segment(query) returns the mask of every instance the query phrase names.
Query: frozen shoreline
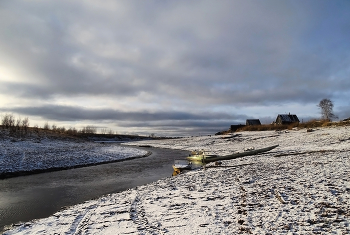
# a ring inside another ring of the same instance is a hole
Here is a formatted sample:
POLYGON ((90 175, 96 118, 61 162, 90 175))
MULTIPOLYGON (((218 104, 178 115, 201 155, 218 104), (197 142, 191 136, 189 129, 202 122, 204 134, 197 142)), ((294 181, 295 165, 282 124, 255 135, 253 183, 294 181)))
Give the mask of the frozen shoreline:
POLYGON ((243 132, 237 137, 225 139, 220 136, 210 136, 126 143, 123 145, 146 145, 157 147, 189 150, 202 149, 221 155, 251 147, 258 148, 279 144, 279 147, 267 153, 224 162, 222 167, 209 167, 205 170, 198 170, 160 180, 153 183, 110 195, 65 209, 47 218, 15 226, 4 234, 48 234, 56 232, 62 234, 177 234, 181 233, 196 234, 350 234, 350 133, 347 127, 334 127, 332 128, 321 128, 309 133, 304 129, 285 132, 243 132))
POLYGON ((39 142, 33 138, 27 138, 22 140, 18 140, 7 138, 0 139, 0 179, 16 176, 68 169, 74 168, 114 162, 141 157, 148 156, 150 152, 118 145, 111 143, 97 143, 86 141, 80 141, 72 139, 55 139, 48 137, 43 137, 39 142))

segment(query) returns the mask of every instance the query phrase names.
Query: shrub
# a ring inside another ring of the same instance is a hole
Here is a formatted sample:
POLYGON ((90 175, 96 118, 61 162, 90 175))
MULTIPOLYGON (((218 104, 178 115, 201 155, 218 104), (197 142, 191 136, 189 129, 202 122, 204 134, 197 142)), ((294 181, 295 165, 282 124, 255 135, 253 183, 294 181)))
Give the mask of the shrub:
POLYGON ((279 130, 283 130, 288 129, 290 130, 296 127, 301 128, 309 128, 307 129, 320 127, 341 126, 346 126, 350 125, 350 122, 342 122, 344 121, 338 122, 333 122, 326 120, 311 120, 311 121, 303 123, 294 123, 287 125, 278 125, 270 124, 266 125, 246 126, 243 127, 237 130, 237 132, 244 131, 258 131, 279 130))
POLYGON ((66 133, 70 135, 76 135, 78 131, 73 127, 73 128, 70 127, 67 131, 66 129, 66 133))
POLYGON ((43 129, 46 130, 50 130, 50 127, 47 121, 44 125, 43 129))
POLYGON ((6 114, 2 117, 2 121, 1 122, 3 127, 6 129, 13 127, 14 127, 15 123, 15 120, 13 114, 6 114))
POLYGON ((81 129, 80 133, 85 134, 95 134, 96 132, 96 127, 92 126, 88 126, 90 125, 87 126, 82 128, 82 131, 81 129))

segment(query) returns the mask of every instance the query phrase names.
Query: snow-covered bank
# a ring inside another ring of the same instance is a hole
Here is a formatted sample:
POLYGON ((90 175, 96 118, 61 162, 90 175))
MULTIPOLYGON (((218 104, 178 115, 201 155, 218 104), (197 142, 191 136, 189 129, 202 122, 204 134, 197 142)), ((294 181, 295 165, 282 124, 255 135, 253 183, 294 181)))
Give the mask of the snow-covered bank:
POLYGON ((32 138, 28 138, 21 140, 6 138, 2 138, 0 141, 0 178, 22 174, 45 171, 56 169, 62 169, 97 164, 107 162, 112 162, 147 155, 147 151, 130 148, 109 143, 103 144, 71 139, 66 139, 48 138, 42 137, 40 141, 32 138))
POLYGON ((5 234, 153 234, 303 234, 350 234, 350 134, 346 126, 337 128, 323 128, 307 133, 305 129, 286 132, 244 132, 239 136, 224 139, 220 136, 200 137, 132 143, 134 145, 147 145, 188 150, 203 149, 219 154, 223 154, 251 147, 258 148, 277 144, 281 146, 268 153, 224 162, 224 166, 218 167, 213 166, 203 170, 194 171, 174 177, 168 178, 146 185, 74 206, 56 213, 50 217, 16 226, 5 234))
POLYGON ((350 137, 350 128, 346 127, 324 128, 320 128, 309 132, 305 129, 298 130, 274 131, 263 131, 241 132, 235 133, 234 138, 228 138, 231 136, 209 136, 191 137, 175 139, 158 140, 153 140, 138 142, 125 143, 125 145, 139 145, 140 143, 154 147, 164 148, 181 149, 192 151, 193 150, 205 150, 206 152, 221 155, 226 155, 236 151, 242 151, 248 148, 253 148, 257 149, 278 144, 279 148, 276 150, 282 153, 287 153, 307 151, 328 150, 338 150, 349 149, 350 137))

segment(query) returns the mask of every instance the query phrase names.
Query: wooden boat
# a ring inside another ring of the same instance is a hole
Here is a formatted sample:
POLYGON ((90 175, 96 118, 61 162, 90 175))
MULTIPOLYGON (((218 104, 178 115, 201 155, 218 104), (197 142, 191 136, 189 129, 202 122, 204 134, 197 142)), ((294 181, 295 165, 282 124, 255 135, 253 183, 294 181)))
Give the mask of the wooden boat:
POLYGON ((190 155, 186 158, 190 161, 193 161, 200 162, 204 163, 203 159, 207 159, 207 160, 216 158, 219 156, 217 155, 210 155, 206 154, 204 150, 199 150, 201 151, 192 151, 190 155))
POLYGON ((228 155, 221 156, 219 155, 208 155, 203 151, 195 151, 190 154, 187 158, 190 161, 198 161, 203 163, 207 163, 225 160, 229 160, 246 156, 254 155, 265 152, 269 151, 279 146, 280 145, 275 145, 269 147, 253 150, 246 151, 238 153, 236 153, 228 155))

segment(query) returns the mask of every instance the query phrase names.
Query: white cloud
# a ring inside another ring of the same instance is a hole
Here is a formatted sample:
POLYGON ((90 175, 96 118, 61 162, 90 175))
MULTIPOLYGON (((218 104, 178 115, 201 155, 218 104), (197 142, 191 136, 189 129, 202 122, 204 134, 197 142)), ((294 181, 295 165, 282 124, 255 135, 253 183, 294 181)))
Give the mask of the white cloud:
POLYGON ((214 110, 223 110, 227 107, 237 108, 237 115, 259 116, 255 110, 259 110, 261 117, 269 117, 269 109, 276 110, 291 103, 296 104, 303 116, 312 116, 314 111, 302 107, 317 104, 320 99, 327 97, 334 98, 342 105, 349 99, 349 43, 350 37, 346 30, 350 24, 350 18, 347 13, 350 7, 347 2, 334 3, 321 1, 311 1, 300 3, 293 1, 219 1, 105 1, 101 4, 94 1, 14 1, 3 2, 0 11, 0 90, 4 99, 0 100, 0 109, 4 110, 9 103, 26 106, 30 103, 42 105, 41 99, 50 104, 93 108, 101 107, 112 110, 131 111, 150 110, 155 113, 165 111, 210 113, 214 110))

